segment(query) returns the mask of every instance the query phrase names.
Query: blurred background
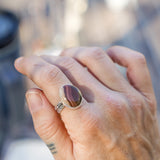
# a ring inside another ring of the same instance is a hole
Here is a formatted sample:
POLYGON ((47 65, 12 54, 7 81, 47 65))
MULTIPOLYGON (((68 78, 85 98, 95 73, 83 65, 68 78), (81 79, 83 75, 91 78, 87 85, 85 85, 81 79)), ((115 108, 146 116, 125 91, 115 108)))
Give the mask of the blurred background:
POLYGON ((13 65, 14 60, 19 56, 24 55, 40 55, 42 54, 57 55, 65 48, 77 46, 98 46, 106 49, 112 45, 122 45, 143 53, 146 57, 151 74, 158 104, 158 116, 159 118, 160 104, 160 47, 160 0, 154 0, 151 1, 147 0, 75 0, 32 0, 31 2, 27 0, 0 0, 0 160, 34 160, 36 159, 40 160, 45 159, 52 160, 53 158, 47 148, 34 132, 32 121, 25 100, 25 91, 29 88, 33 87, 34 85, 31 81, 27 80, 21 75, 17 73, 13 65))

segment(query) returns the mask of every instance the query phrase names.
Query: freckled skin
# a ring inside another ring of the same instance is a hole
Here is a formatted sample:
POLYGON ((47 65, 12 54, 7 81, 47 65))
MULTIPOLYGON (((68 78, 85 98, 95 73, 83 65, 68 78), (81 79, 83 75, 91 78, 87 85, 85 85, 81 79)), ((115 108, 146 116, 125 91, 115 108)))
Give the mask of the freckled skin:
POLYGON ((27 92, 26 96, 29 108, 31 112, 35 129, 38 134, 47 145, 53 155, 55 160, 160 160, 160 136, 159 132, 156 108, 156 101, 146 61, 144 57, 141 53, 119 46, 115 46, 108 49, 107 53, 100 48, 94 47, 84 47, 67 49, 62 52, 62 56, 58 57, 48 56, 21 58, 15 64, 17 70, 31 79, 43 90, 37 89, 32 89, 27 92), (80 89, 83 94, 82 102, 79 108, 73 109, 68 107, 64 107, 63 111, 59 114, 53 109, 60 101, 69 106, 76 107, 81 101, 81 97, 78 90, 74 86, 80 89), (115 62, 127 68, 127 76, 128 80, 125 79, 115 66, 115 62), (58 94, 60 88, 60 98, 58 94))

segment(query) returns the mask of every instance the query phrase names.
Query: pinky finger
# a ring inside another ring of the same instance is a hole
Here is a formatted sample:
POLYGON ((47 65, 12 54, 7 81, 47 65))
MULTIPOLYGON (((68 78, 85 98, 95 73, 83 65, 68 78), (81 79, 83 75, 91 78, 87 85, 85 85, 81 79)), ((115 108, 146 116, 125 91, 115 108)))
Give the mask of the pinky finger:
POLYGON ((131 85, 144 96, 149 103, 151 107, 151 108, 154 112, 156 109, 156 101, 154 93, 150 75, 145 58, 141 53, 137 52, 127 48, 118 46, 114 46, 114 47, 109 48, 107 52, 111 59, 118 64, 127 68, 127 76, 129 80, 131 85))
POLYGON ((127 48, 118 46, 114 46, 114 47, 109 48, 107 52, 111 59, 118 64, 127 68, 127 75, 130 82, 132 86, 138 90, 140 92, 147 97, 149 93, 150 94, 153 94, 153 89, 149 72, 146 61, 144 56, 140 53, 127 48))

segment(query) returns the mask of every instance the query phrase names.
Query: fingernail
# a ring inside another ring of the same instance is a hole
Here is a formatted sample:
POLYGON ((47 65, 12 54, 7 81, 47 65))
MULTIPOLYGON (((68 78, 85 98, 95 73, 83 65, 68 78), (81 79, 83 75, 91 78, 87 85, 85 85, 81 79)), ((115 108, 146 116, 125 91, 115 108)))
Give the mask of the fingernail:
POLYGON ((41 108, 42 110, 43 105, 42 107, 43 104, 42 99, 40 94, 36 92, 28 92, 26 95, 27 102, 31 113, 33 113, 39 111, 41 108))
POLYGON ((18 67, 21 62, 24 58, 25 57, 20 57, 16 59, 15 62, 15 66, 17 66, 18 67))
POLYGON ((20 57, 16 59, 16 63, 20 63, 21 60, 25 58, 24 57, 20 57))

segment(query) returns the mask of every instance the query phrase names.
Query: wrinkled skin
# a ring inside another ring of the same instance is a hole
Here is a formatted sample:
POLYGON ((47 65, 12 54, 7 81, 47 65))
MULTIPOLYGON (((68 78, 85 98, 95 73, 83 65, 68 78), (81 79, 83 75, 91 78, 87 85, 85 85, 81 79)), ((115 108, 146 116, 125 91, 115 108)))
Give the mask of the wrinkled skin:
POLYGON ((150 76, 144 56, 140 53, 120 46, 115 46, 108 49, 106 52, 99 48, 95 47, 86 47, 65 49, 59 57, 49 56, 41 56, 23 57, 16 60, 15 65, 17 70, 32 80, 40 89, 30 89, 26 94, 27 101, 32 115, 35 128, 38 134, 48 146, 56 160, 160 160, 160 140, 156 112, 156 102, 150 76), (79 88, 83 95, 83 101, 80 108, 73 110, 65 107, 59 115, 53 108, 60 102, 59 92, 59 88, 66 84, 73 84, 79 88), (120 65, 126 67, 128 79, 124 78, 115 65, 116 62, 120 65))

